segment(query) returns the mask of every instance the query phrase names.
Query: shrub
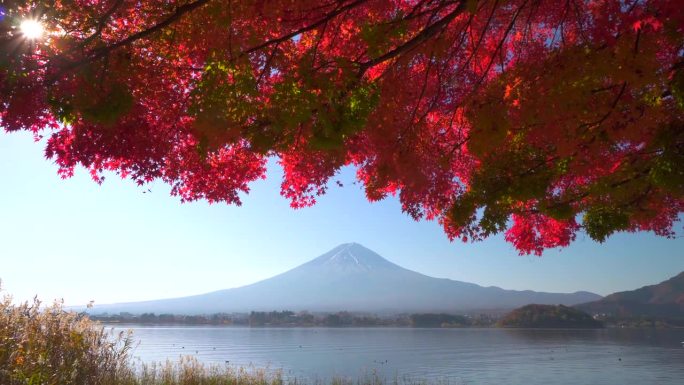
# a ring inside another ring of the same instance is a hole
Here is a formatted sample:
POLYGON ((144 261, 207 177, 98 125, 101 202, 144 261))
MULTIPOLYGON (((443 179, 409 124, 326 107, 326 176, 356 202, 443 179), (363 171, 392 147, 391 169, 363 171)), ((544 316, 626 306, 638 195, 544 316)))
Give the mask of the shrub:
POLYGON ((41 302, 34 298, 33 303, 26 302, 13 306, 11 297, 5 296, 0 302, 0 385, 40 385, 44 384, 75 385, 108 385, 118 383, 118 379, 130 376, 131 369, 128 364, 128 355, 132 342, 130 334, 122 332, 117 334, 107 333, 103 327, 76 313, 64 311, 61 303, 57 302, 50 306, 41 308, 41 302))

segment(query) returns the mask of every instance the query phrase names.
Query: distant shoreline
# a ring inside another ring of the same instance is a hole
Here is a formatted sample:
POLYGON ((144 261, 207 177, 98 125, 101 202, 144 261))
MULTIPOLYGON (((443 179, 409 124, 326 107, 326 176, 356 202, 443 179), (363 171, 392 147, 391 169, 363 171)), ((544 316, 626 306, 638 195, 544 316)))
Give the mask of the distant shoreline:
MULTIPOLYGON (((219 326, 265 328, 320 328, 324 327, 339 328, 473 328, 544 329, 590 329, 611 328, 650 329, 678 329, 684 327, 684 323, 677 319, 663 319, 640 317, 626 318, 590 316, 584 312, 580 318, 560 317, 563 322, 554 319, 554 311, 547 315, 545 324, 536 324, 516 313, 524 306, 509 313, 477 314, 422 313, 389 315, 380 316, 366 313, 355 313, 344 311, 333 313, 318 313, 283 311, 199 315, 161 314, 148 313, 140 314, 121 313, 114 315, 92 315, 82 314, 93 320, 109 325, 164 326, 219 326)), ((570 312, 582 313, 571 308, 558 306, 556 310, 564 314, 570 312)), ((554 310, 553 306, 533 305, 541 309, 554 310)), ((534 319, 541 319, 541 313, 534 319)))
POLYGON ((608 329, 613 330, 617 329, 634 330, 671 329, 684 329, 684 327, 680 326, 653 327, 651 326, 626 326, 608 325, 602 328, 589 328, 583 327, 573 328, 561 327, 557 328, 547 327, 511 327, 489 326, 438 327, 422 327, 389 325, 391 326, 328 326, 312 325, 308 326, 298 325, 269 325, 257 326, 241 325, 219 324, 195 324, 173 323, 154 324, 148 323, 122 322, 113 322, 99 321, 102 325, 111 327, 118 326, 151 327, 205 327, 220 328, 261 329, 486 329, 509 330, 570 330, 574 331, 589 330, 604 330, 608 329))

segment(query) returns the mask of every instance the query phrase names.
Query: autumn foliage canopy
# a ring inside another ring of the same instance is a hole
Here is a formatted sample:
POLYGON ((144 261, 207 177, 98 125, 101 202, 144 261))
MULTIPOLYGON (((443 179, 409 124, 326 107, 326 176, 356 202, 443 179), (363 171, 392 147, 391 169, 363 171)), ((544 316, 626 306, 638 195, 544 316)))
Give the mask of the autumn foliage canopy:
POLYGON ((669 237, 684 206, 684 9, 681 0, 51 0, 24 1, 0 0, 0 126, 7 131, 27 130, 46 138, 46 155, 57 163, 61 176, 70 176, 78 165, 89 169, 98 182, 107 169, 142 184, 157 179, 167 182, 181 199, 239 204, 239 193, 248 191, 249 183, 264 176, 267 158, 277 156, 285 171, 281 192, 295 208, 312 205, 341 166, 353 165, 370 201, 396 194, 410 217, 439 220, 450 238, 478 240, 500 232, 522 253, 541 253, 544 249, 568 245, 580 229, 599 242, 616 231, 651 231, 669 237), (19 27, 26 19, 40 22, 44 29, 40 37, 31 37, 19 27))

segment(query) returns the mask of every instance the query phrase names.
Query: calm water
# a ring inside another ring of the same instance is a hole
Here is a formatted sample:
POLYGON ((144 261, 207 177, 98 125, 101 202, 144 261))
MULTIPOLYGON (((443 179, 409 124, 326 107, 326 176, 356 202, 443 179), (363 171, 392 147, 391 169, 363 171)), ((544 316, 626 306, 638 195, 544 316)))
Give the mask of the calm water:
POLYGON ((250 365, 282 370, 284 376, 310 380, 337 377, 356 378, 374 373, 390 379, 394 377, 445 381, 454 384, 684 384, 684 330, 537 330, 459 329, 365 328, 251 328, 229 327, 160 327, 130 326, 139 342, 134 352, 135 356, 146 362, 178 359, 180 355, 191 355, 204 362, 242 366, 250 365))

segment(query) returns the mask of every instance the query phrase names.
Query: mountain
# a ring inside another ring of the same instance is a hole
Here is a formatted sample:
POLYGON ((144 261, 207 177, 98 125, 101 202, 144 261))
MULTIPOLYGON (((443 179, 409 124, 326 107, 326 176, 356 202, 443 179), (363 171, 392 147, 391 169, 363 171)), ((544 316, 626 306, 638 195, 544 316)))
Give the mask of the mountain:
POLYGON ((593 314, 603 313, 609 315, 619 317, 639 317, 646 316, 651 317, 684 318, 684 271, 680 274, 658 284, 647 286, 631 291, 617 292, 597 301, 581 304, 575 307, 593 314))
POLYGON ((376 253, 356 243, 342 244, 315 259, 277 276, 246 286, 187 297, 141 302, 96 306, 91 313, 145 312, 187 314, 283 310, 323 312, 328 311, 415 312, 483 310, 510 309, 530 303, 570 305, 600 299, 599 295, 586 292, 579 292, 567 294, 506 290, 496 287, 484 287, 470 283, 430 277, 401 267, 385 259, 376 253))

